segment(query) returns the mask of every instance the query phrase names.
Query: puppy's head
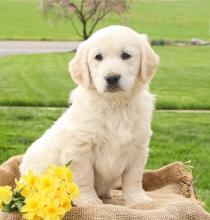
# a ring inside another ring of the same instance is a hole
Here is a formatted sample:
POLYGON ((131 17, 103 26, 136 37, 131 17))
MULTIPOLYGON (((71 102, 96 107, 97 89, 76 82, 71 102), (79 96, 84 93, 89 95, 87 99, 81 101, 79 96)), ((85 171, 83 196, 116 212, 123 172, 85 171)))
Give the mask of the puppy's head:
POLYGON ((87 88, 94 87, 100 93, 124 91, 132 90, 138 81, 143 84, 147 84, 155 74, 157 66, 159 62, 159 56, 154 51, 149 44, 146 36, 137 33, 129 28, 121 26, 109 26, 111 27, 104 28, 98 31, 91 37, 80 45, 75 56, 71 61, 69 65, 69 69, 73 80, 78 84, 87 88))

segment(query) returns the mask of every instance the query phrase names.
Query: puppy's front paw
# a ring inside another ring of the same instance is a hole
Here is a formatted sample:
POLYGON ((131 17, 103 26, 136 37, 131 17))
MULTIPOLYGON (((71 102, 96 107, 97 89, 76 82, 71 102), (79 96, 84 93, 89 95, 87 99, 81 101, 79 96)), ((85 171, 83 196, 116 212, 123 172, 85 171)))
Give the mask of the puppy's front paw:
POLYGON ((147 196, 145 192, 135 192, 137 193, 133 193, 124 197, 126 205, 130 206, 133 205, 140 203, 144 203, 151 202, 152 200, 151 198, 147 196))
POLYGON ((80 198, 76 199, 73 203, 75 204, 73 205, 80 206, 87 206, 96 205, 100 205, 104 203, 98 198, 98 197, 90 195, 80 195, 80 198))
POLYGON ((111 199, 112 198, 111 191, 107 191, 107 192, 99 194, 99 198, 106 199, 111 199))

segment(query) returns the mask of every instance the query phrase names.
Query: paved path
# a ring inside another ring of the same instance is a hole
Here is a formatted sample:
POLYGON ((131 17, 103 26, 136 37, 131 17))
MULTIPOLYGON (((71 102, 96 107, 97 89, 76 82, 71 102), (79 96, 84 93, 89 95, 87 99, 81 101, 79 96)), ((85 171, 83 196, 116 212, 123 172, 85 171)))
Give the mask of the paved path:
POLYGON ((14 55, 17 54, 30 54, 43 53, 62 52, 67 52, 75 50, 78 46, 80 42, 78 41, 0 41, 0 56, 14 55))

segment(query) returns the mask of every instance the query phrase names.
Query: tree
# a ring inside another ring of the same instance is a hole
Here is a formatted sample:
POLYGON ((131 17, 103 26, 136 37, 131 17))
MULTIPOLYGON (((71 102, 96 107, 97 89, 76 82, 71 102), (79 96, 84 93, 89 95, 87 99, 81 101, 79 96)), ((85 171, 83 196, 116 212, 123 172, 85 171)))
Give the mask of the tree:
POLYGON ((78 35, 84 39, 84 40, 88 38, 93 32, 98 23, 107 15, 112 12, 120 15, 127 11, 127 4, 126 0, 71 0, 40 0, 41 10, 46 14, 52 11, 59 17, 68 18, 71 22, 73 27, 78 35), (75 22, 75 19, 79 21, 83 27, 81 31, 75 22))

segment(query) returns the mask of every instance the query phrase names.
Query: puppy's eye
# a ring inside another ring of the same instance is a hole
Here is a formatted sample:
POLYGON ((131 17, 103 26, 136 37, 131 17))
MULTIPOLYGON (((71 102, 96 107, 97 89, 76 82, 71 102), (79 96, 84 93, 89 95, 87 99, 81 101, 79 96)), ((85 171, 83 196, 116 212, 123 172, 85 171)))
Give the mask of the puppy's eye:
POLYGON ((101 54, 97 54, 95 57, 96 60, 101 61, 103 60, 103 56, 101 54))
POLYGON ((121 57, 123 60, 127 60, 127 59, 131 58, 131 55, 125 52, 124 51, 121 55, 121 57))

